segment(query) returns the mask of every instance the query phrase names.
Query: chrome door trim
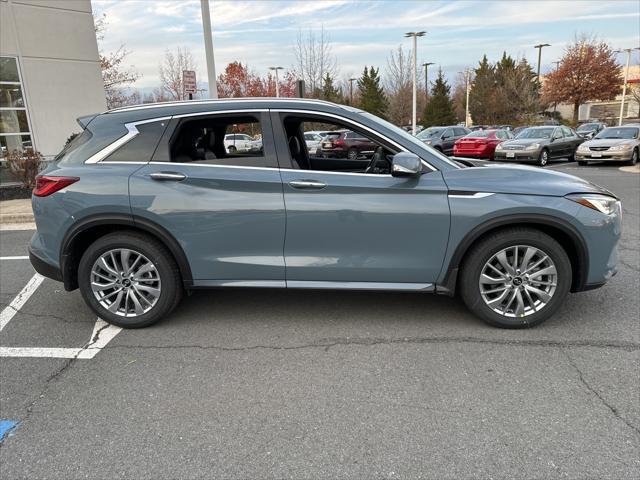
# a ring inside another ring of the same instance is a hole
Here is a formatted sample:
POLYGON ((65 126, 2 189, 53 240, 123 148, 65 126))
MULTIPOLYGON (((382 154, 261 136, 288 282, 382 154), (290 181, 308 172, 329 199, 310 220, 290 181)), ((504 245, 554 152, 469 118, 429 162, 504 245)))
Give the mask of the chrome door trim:
MULTIPOLYGON (((265 167, 243 166, 230 165, 208 164, 201 163, 195 162, 175 162, 153 161, 148 162, 144 162, 144 164, 153 165, 162 165, 167 167, 172 166, 187 166, 194 167, 219 168, 239 169, 256 170, 279 170, 279 167, 265 167)), ((115 163, 122 163, 120 162, 112 162, 115 163)))
POLYGON ((225 287, 237 287, 260 288, 286 288, 286 282, 283 280, 194 280, 193 287, 198 288, 225 287))
POLYGON ((293 180, 287 183, 289 186, 295 189, 315 189, 317 190, 325 188, 327 184, 322 182, 311 180, 293 180))
MULTIPOLYGON (((338 119, 344 122, 349 123, 357 127, 367 131, 393 145, 403 152, 408 152, 407 149, 395 141, 390 139, 379 132, 363 124, 345 117, 331 113, 316 111, 303 110, 283 108, 272 108, 269 110, 273 112, 296 113, 320 116, 326 116, 332 118, 338 119)), ((437 169, 423 159, 421 157, 421 163, 433 171, 437 171, 437 169)))
POLYGON ((492 192, 474 192, 476 193, 469 192, 469 194, 448 194, 449 199, 450 198, 471 199, 478 199, 483 198, 494 195, 496 194, 492 192))
POLYGON ((435 286, 431 283, 399 283, 377 282, 343 282, 321 281, 299 281, 287 280, 286 283, 287 288, 310 289, 361 290, 403 291, 433 291, 435 286))
MULTIPOLYGON (((145 120, 127 123, 124 125, 127 130, 127 133, 102 149, 83 162, 86 164, 94 164, 98 163, 112 153, 122 146, 127 143, 140 133, 136 127, 143 124, 156 122, 166 120, 170 120, 172 116, 164 116, 145 120)), ((122 162, 112 162, 115 163, 124 163, 122 162)))

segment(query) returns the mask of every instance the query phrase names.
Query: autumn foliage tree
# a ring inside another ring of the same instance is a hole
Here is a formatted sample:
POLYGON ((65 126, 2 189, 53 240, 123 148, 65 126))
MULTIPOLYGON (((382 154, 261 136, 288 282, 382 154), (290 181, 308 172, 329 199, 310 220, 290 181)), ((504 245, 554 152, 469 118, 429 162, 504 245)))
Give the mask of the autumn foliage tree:
MULTIPOLYGON (((248 65, 236 61, 228 64, 225 68, 224 72, 217 79, 218 95, 221 98, 240 97, 253 97, 276 96, 276 81, 274 76, 270 73, 265 77, 261 77, 249 69, 248 65)), ((295 77, 291 72, 287 72, 279 81, 280 97, 293 97, 295 94, 295 77)))
POLYGON ((547 75, 543 87, 543 101, 550 103, 571 103, 573 107, 573 123, 577 122, 579 106, 587 101, 600 100, 612 100, 620 93, 622 81, 619 68, 616 62, 615 54, 608 44, 583 36, 567 47, 557 69, 547 75))

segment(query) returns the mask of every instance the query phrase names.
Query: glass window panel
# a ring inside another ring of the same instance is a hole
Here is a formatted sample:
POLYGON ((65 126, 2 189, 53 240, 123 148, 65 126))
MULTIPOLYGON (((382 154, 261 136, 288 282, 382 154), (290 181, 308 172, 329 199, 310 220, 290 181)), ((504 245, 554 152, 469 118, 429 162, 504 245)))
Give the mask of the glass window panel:
POLYGON ((0 110, 0 133, 9 133, 28 132, 29 130, 26 111, 22 110, 0 110))
POLYGON ((16 59, 12 57, 0 57, 0 81, 9 82, 19 82, 19 78, 17 64, 16 59))
POLYGON ((31 137, 30 135, 0 135, 0 146, 1 152, 0 157, 4 157, 9 151, 18 150, 22 150, 33 147, 31 137))
POLYGON ((11 108, 24 108, 24 102, 21 87, 18 85, 0 84, 0 107, 11 108))

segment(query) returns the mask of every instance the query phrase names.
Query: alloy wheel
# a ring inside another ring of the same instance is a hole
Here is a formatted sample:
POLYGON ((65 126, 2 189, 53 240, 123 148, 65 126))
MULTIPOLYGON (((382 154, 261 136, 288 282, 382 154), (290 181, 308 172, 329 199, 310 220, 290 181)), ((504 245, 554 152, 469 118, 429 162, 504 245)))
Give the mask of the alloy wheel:
POLYGON ((548 162, 548 152, 545 150, 543 150, 540 155, 540 159, 539 162, 541 166, 545 166, 548 162))
POLYGON ((158 301, 161 291, 161 282, 158 270, 154 264, 146 257, 140 253, 131 249, 119 248, 110 250, 101 255, 92 266, 90 283, 94 295, 102 307, 117 315, 125 317, 134 317, 142 315, 152 309, 158 301))
POLYGON ((479 282, 481 296, 487 306, 502 316, 520 318, 536 313, 545 307, 551 300, 556 290, 558 277, 556 266, 548 254, 538 248, 527 245, 518 245, 505 248, 495 254, 486 262, 481 271, 479 282))

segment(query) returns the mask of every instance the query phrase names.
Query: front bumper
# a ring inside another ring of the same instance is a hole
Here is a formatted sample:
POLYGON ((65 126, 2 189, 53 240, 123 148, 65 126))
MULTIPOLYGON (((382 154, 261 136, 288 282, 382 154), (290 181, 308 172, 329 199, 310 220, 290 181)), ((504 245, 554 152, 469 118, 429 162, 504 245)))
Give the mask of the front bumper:
POLYGON ((576 161, 626 161, 631 160, 633 152, 633 148, 628 150, 620 151, 613 151, 609 150, 598 152, 576 152, 575 157, 576 161))
POLYGON ((537 162, 540 154, 540 150, 496 150, 494 153, 494 160, 499 161, 512 161, 537 162))

